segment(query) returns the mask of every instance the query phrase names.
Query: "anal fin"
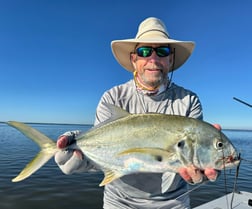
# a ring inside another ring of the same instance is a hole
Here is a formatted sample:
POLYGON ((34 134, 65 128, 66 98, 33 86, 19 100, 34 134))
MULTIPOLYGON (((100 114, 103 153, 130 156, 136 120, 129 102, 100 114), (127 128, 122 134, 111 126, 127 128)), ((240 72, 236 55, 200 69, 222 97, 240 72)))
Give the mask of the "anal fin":
POLYGON ((104 173, 105 176, 103 180, 99 185, 100 186, 104 186, 109 183, 116 179, 117 179, 124 175, 122 175, 111 170, 105 170, 104 173))

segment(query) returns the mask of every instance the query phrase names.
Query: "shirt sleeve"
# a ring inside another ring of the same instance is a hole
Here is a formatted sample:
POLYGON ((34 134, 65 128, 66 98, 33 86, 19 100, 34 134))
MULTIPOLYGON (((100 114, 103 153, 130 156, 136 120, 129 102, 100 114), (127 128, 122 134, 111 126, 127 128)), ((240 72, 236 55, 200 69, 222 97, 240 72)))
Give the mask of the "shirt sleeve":
POLYGON ((197 118, 195 119, 203 120, 203 115, 202 106, 200 101, 197 95, 195 94, 194 93, 191 97, 190 107, 188 111, 188 117, 197 118))
POLYGON ((106 106, 106 104, 114 104, 113 98, 111 96, 108 92, 105 92, 101 98, 99 103, 97 107, 95 119, 94 125, 98 125, 100 123, 107 120, 111 117, 111 114, 109 110, 106 106))

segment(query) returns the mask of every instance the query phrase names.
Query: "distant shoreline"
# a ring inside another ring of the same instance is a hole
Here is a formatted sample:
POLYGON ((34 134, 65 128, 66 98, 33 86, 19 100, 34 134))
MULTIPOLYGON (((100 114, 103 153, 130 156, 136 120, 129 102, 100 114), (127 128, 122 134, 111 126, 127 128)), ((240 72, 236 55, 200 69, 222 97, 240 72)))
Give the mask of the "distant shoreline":
MULTIPOLYGON (((73 123, 54 123, 50 122, 52 123, 38 122, 23 122, 21 123, 36 125, 69 125, 84 126, 93 126, 93 124, 81 124, 75 123, 77 124, 73 123)), ((224 130, 229 131, 252 131, 252 128, 224 128, 221 130, 226 131, 224 130)), ((7 126, 6 122, 0 121, 0 124, 6 124, 7 126)))
MULTIPOLYGON (((70 125, 85 126, 91 126, 94 124, 85 124, 71 123, 58 123, 54 122, 56 123, 51 122, 45 123, 47 122, 25 122, 19 121, 25 124, 33 124, 37 125, 35 124, 40 125, 40 124, 43 125, 70 125)), ((7 122, 0 121, 0 124, 7 124, 7 122)))

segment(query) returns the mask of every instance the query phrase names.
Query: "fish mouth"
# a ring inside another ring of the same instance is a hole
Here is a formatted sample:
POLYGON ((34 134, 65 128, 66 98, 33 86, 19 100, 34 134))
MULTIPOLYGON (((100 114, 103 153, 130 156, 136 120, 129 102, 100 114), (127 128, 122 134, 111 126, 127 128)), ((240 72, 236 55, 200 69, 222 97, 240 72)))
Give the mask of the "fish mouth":
POLYGON ((222 164, 222 169, 236 167, 234 166, 238 166, 241 160, 240 156, 240 152, 237 156, 237 154, 232 154, 228 156, 224 156, 220 159, 217 161, 222 164))

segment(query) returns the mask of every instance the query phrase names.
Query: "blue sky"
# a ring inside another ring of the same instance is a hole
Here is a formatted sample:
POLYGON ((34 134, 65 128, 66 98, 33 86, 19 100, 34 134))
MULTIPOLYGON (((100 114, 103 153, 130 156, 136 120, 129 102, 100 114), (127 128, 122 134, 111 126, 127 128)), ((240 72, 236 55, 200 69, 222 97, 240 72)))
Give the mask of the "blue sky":
POLYGON ((191 0, 162 0, 156 1, 142 0, 138 1, 132 0, 125 1, 113 0, 100 1, 62 0, 0 0, 0 94, 1 98, 0 107, 0 121, 7 121, 11 120, 35 122, 80 123, 93 123, 97 103, 105 90, 131 79, 132 75, 118 64, 111 53, 110 42, 116 39, 134 38, 139 23, 147 17, 154 16, 163 20, 167 26, 170 35, 173 39, 196 41, 196 47, 191 57, 173 76, 174 82, 197 93, 202 103, 204 112, 204 119, 211 123, 219 123, 224 128, 252 128, 252 109, 234 100, 234 96, 252 104, 252 72, 251 68, 252 52, 252 29, 251 25, 252 15, 252 1, 248 0, 235 1, 231 0, 191 0))

